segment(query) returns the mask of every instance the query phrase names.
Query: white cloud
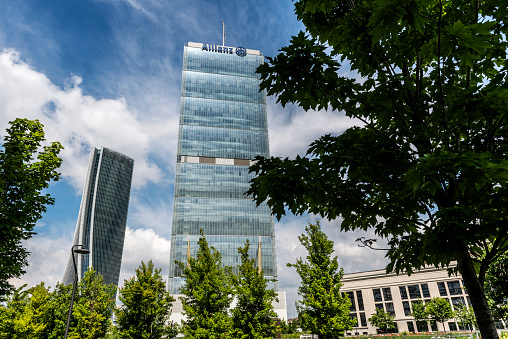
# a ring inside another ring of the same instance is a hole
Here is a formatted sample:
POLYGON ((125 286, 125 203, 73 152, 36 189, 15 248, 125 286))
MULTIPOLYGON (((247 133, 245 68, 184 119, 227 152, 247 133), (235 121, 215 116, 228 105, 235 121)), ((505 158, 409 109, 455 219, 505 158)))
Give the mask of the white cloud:
MULTIPOLYGON (((71 234, 67 234, 58 238, 36 235, 25 243, 26 249, 31 253, 28 259, 29 266, 24 269, 28 272, 19 279, 11 279, 10 283, 17 287, 27 284, 29 288, 43 281, 49 286, 54 287, 56 283, 62 280, 63 275, 67 262, 72 241, 71 234)), ((170 244, 170 241, 159 236, 151 229, 142 229, 132 230, 127 225, 125 237, 122 263, 119 281, 119 287, 123 286, 124 280, 135 275, 135 269, 139 267, 141 261, 147 262, 152 259, 156 268, 161 268, 163 280, 167 282, 170 244)))
POLYGON ((25 268, 27 273, 18 279, 11 279, 10 283, 17 287, 27 284, 29 288, 43 281, 49 286, 54 287, 57 282, 61 281, 70 251, 70 246, 72 239, 65 237, 52 238, 36 235, 25 243, 25 248, 31 253, 28 259, 29 266, 25 268))
POLYGON ((145 7, 137 1, 135 0, 126 0, 128 3, 136 9, 140 11, 150 18, 153 19, 157 18, 156 17, 154 14, 145 9, 145 7))
POLYGON ((144 229, 142 228, 134 230, 127 227, 125 237, 121 271, 120 273, 119 286, 123 286, 124 280, 134 276, 136 267, 137 269, 143 260, 146 264, 147 261, 152 260, 156 268, 161 268, 162 277, 166 282, 169 274, 169 263, 170 241, 159 236, 151 229, 144 229))
POLYGON ((339 135, 348 128, 361 123, 358 120, 347 117, 344 113, 335 111, 328 110, 312 111, 313 110, 305 111, 300 107, 288 105, 284 108, 279 104, 275 104, 275 97, 268 97, 267 104, 271 155, 279 157, 294 157, 298 154, 303 156, 311 142, 326 134, 339 135))
POLYGON ((46 137, 48 141, 59 140, 65 148, 60 155, 64 161, 60 170, 64 178, 68 179, 78 190, 82 188, 87 166, 90 147, 107 147, 125 154, 135 159, 133 187, 140 188, 148 182, 160 182, 164 176, 164 172, 149 157, 154 145, 158 145, 161 139, 167 140, 167 135, 173 135, 176 141, 177 127, 175 119, 152 121, 142 121, 136 112, 130 109, 125 99, 96 99, 83 93, 80 87, 82 79, 76 76, 71 77, 64 89, 57 87, 42 73, 31 69, 30 65, 22 61, 17 51, 6 49, 0 55, 0 123, 1 133, 4 133, 8 121, 21 117, 40 120, 45 126, 46 137))
POLYGON ((148 228, 152 229, 160 235, 169 235, 171 231, 172 211, 172 200, 168 195, 167 199, 156 199, 146 198, 143 196, 131 195, 130 205, 129 208, 131 212, 129 214, 129 224, 137 227, 148 228))

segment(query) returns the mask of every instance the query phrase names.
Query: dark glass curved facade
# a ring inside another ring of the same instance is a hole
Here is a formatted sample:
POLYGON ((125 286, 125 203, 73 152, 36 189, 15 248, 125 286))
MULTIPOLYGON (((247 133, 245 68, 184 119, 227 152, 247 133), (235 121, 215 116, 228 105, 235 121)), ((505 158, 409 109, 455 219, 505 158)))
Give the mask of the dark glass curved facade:
MULTIPOLYGON (((224 264, 232 267, 235 273, 240 262, 238 247, 244 246, 247 238, 251 244, 249 253, 262 268, 266 277, 277 279, 274 228, 273 220, 267 205, 256 206, 255 202, 244 194, 248 188, 253 175, 248 172, 251 161, 258 155, 269 157, 269 151, 266 108, 266 93, 259 91, 260 77, 254 72, 263 61, 263 56, 258 51, 248 50, 246 56, 202 49, 202 44, 190 43, 185 46, 184 51, 178 144, 169 274, 169 292, 177 295, 183 283, 180 270, 174 261, 187 262, 187 255, 196 256, 200 229, 203 229, 209 245, 215 247, 222 255, 224 264)), ((271 283, 271 287, 277 289, 277 283, 271 283)))
MULTIPOLYGON (((103 275, 105 283, 118 285, 119 276, 121 265, 129 200, 134 160, 122 154, 103 147, 101 150, 94 148, 91 152, 87 176, 85 184, 74 238, 73 245, 81 244, 91 253, 75 255, 78 271, 78 279, 82 278, 87 268, 91 266, 98 272, 103 275)), ((67 284, 73 283, 74 271, 71 255, 68 260, 62 283, 67 284)))

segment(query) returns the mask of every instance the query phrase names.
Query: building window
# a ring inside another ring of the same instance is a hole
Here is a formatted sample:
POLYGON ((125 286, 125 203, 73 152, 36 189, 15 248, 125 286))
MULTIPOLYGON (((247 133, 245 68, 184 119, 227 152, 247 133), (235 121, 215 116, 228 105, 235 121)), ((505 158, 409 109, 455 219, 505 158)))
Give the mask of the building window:
POLYGON ((413 333, 415 332, 414 323, 412 321, 408 321, 407 324, 408 332, 413 332, 413 333))
POLYGON ((402 301, 403 300, 408 299, 408 296, 407 291, 405 286, 399 286, 400 293, 402 301))
POLYGON ((464 298, 462 297, 452 297, 451 300, 454 310, 457 310, 465 305, 464 298))
POLYGON ((431 330, 435 332, 437 332, 438 331, 437 324, 434 320, 432 323, 431 321, 430 327, 431 325, 431 330))
POLYGON ((451 331, 457 331, 457 327, 455 322, 449 322, 448 324, 450 332, 451 331))
POLYGON ((394 328, 390 328, 386 329, 386 332, 383 331, 378 329, 377 331, 378 335, 380 333, 398 333, 398 328, 397 323, 394 323, 395 327, 394 328))
MULTIPOLYGON (((411 309, 410 305, 408 301, 404 301, 402 302, 405 316, 410 316, 411 314, 411 309)), ((415 331, 410 331, 413 332, 415 331)))
POLYGON ((428 287, 428 285, 426 284, 421 284, 420 287, 421 285, 421 290, 424 298, 430 298, 430 293, 428 287))
POLYGON ((390 288, 383 288, 383 293, 384 301, 390 301, 392 300, 392 296, 390 288))
POLYGON ((175 266, 174 271, 174 277, 180 277, 182 273, 182 271, 180 267, 179 266, 175 266))
POLYGON ((375 302, 379 302, 382 301, 382 297, 380 289, 373 289, 374 300, 375 302))
POLYGON ((444 282, 438 282, 437 285, 438 283, 438 287, 440 295, 441 296, 448 296, 446 288, 444 282))
POLYGON ((356 327, 358 326, 358 321, 356 313, 350 313, 350 318, 354 321, 355 325, 352 326, 356 327))
POLYGON ((364 304, 363 300, 362 291, 356 291, 357 300, 358 304, 358 310, 360 311, 364 311, 364 304))
POLYGON ((409 285, 408 287, 409 295, 411 299, 417 299, 421 298, 420 290, 419 285, 409 285))
POLYGON ((347 294, 351 302, 350 309, 351 313, 352 312, 356 311, 356 307, 355 303, 354 294, 353 292, 347 292, 347 294))
POLYGON ((427 323, 422 321, 423 322, 416 322, 418 332, 428 332, 428 327, 427 323))
POLYGON ((361 326, 363 327, 367 327, 367 323, 365 313, 359 313, 361 326))
POLYGON ((461 290, 459 281, 448 281, 447 284, 450 295, 460 295, 462 294, 462 290, 461 290))
POLYGON ((500 321, 496 321, 495 324, 496 329, 505 329, 505 328, 502 322, 500 321))
POLYGON ((382 303, 377 303, 379 304, 375 304, 376 309, 379 309, 384 310, 384 307, 382 303))
POLYGON ((395 312, 394 305, 392 302, 387 302, 389 303, 385 303, 386 312, 389 313, 390 316, 395 316, 395 312))
POLYGON ((470 329, 470 328, 469 324, 461 325, 459 323, 459 330, 462 331, 469 331, 470 329))

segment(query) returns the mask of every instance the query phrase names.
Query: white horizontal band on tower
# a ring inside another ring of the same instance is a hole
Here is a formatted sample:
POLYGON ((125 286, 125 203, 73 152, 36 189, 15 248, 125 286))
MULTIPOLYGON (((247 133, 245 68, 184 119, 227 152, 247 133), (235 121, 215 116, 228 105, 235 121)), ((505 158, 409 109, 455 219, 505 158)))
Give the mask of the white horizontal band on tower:
POLYGON ((240 159, 221 158, 209 157, 183 156, 181 156, 179 162, 184 163, 188 163, 213 164, 220 165, 243 166, 250 166, 256 163, 256 160, 240 159))

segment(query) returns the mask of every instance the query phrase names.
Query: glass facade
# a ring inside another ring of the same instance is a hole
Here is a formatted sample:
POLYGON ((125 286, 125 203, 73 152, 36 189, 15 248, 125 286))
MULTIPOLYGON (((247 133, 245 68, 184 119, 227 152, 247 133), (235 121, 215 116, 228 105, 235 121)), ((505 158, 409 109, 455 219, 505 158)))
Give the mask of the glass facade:
POLYGON ((424 298, 430 298, 430 293, 428 288, 428 284, 421 284, 421 290, 424 298))
POLYGON ((409 285, 408 287, 409 295, 411 299, 417 299, 421 298, 421 295, 419 285, 409 285))
POLYGON ((402 303, 405 317, 406 316, 410 316, 412 311, 410 305, 408 301, 403 301, 402 303))
POLYGON ((409 298, 408 297, 406 286, 399 286, 400 293, 401 297, 401 299, 405 300, 409 298))
POLYGON ((356 310, 356 308, 354 294, 353 292, 347 292, 347 294, 349 298, 351 303, 350 306, 350 310, 351 312, 355 312, 356 310))
MULTIPOLYGON (((248 238, 250 245, 249 254, 263 270, 267 278, 277 278, 273 219, 266 205, 257 206, 245 193, 253 176, 249 171, 250 162, 258 155, 268 157, 269 153, 266 107, 266 93, 259 90, 260 77, 254 72, 263 61, 263 56, 257 51, 250 51, 244 56, 201 49, 201 44, 189 43, 184 48, 175 188, 174 209, 173 215, 168 289, 171 294, 178 294, 183 282, 180 270, 174 260, 186 263, 188 255, 195 256, 198 248, 197 243, 202 228, 209 244, 221 252, 223 264, 232 267, 235 273, 240 262, 238 247, 243 246, 248 238)), ((277 291, 277 282, 269 286, 277 291)))
POLYGON ((450 296, 451 295, 461 295, 462 293, 462 289, 461 289, 459 281, 448 281, 447 283, 450 296))
POLYGON ((356 294, 358 302, 358 310, 360 311, 364 311, 364 305, 362 291, 360 290, 355 292, 357 293, 356 294))
POLYGON ((384 301, 391 301, 392 299, 391 289, 388 286, 387 288, 383 288, 383 293, 384 301))
POLYGON ((440 295, 441 296, 446 296, 444 297, 448 296, 447 291, 445 285, 445 283, 443 282, 438 282, 437 285, 438 283, 438 287, 440 295))
MULTIPOLYGON (((98 149, 94 148, 91 152, 88 171, 84 189, 74 238, 73 245, 81 244, 91 252, 87 254, 75 255, 78 271, 78 279, 82 278, 87 268, 91 266, 104 277, 104 281, 107 285, 111 283, 118 285, 123 249, 132 177, 134 160, 124 155, 106 148, 98 149)), ((74 271, 71 254, 68 261, 63 280, 64 285, 72 283, 74 278, 74 271)))

